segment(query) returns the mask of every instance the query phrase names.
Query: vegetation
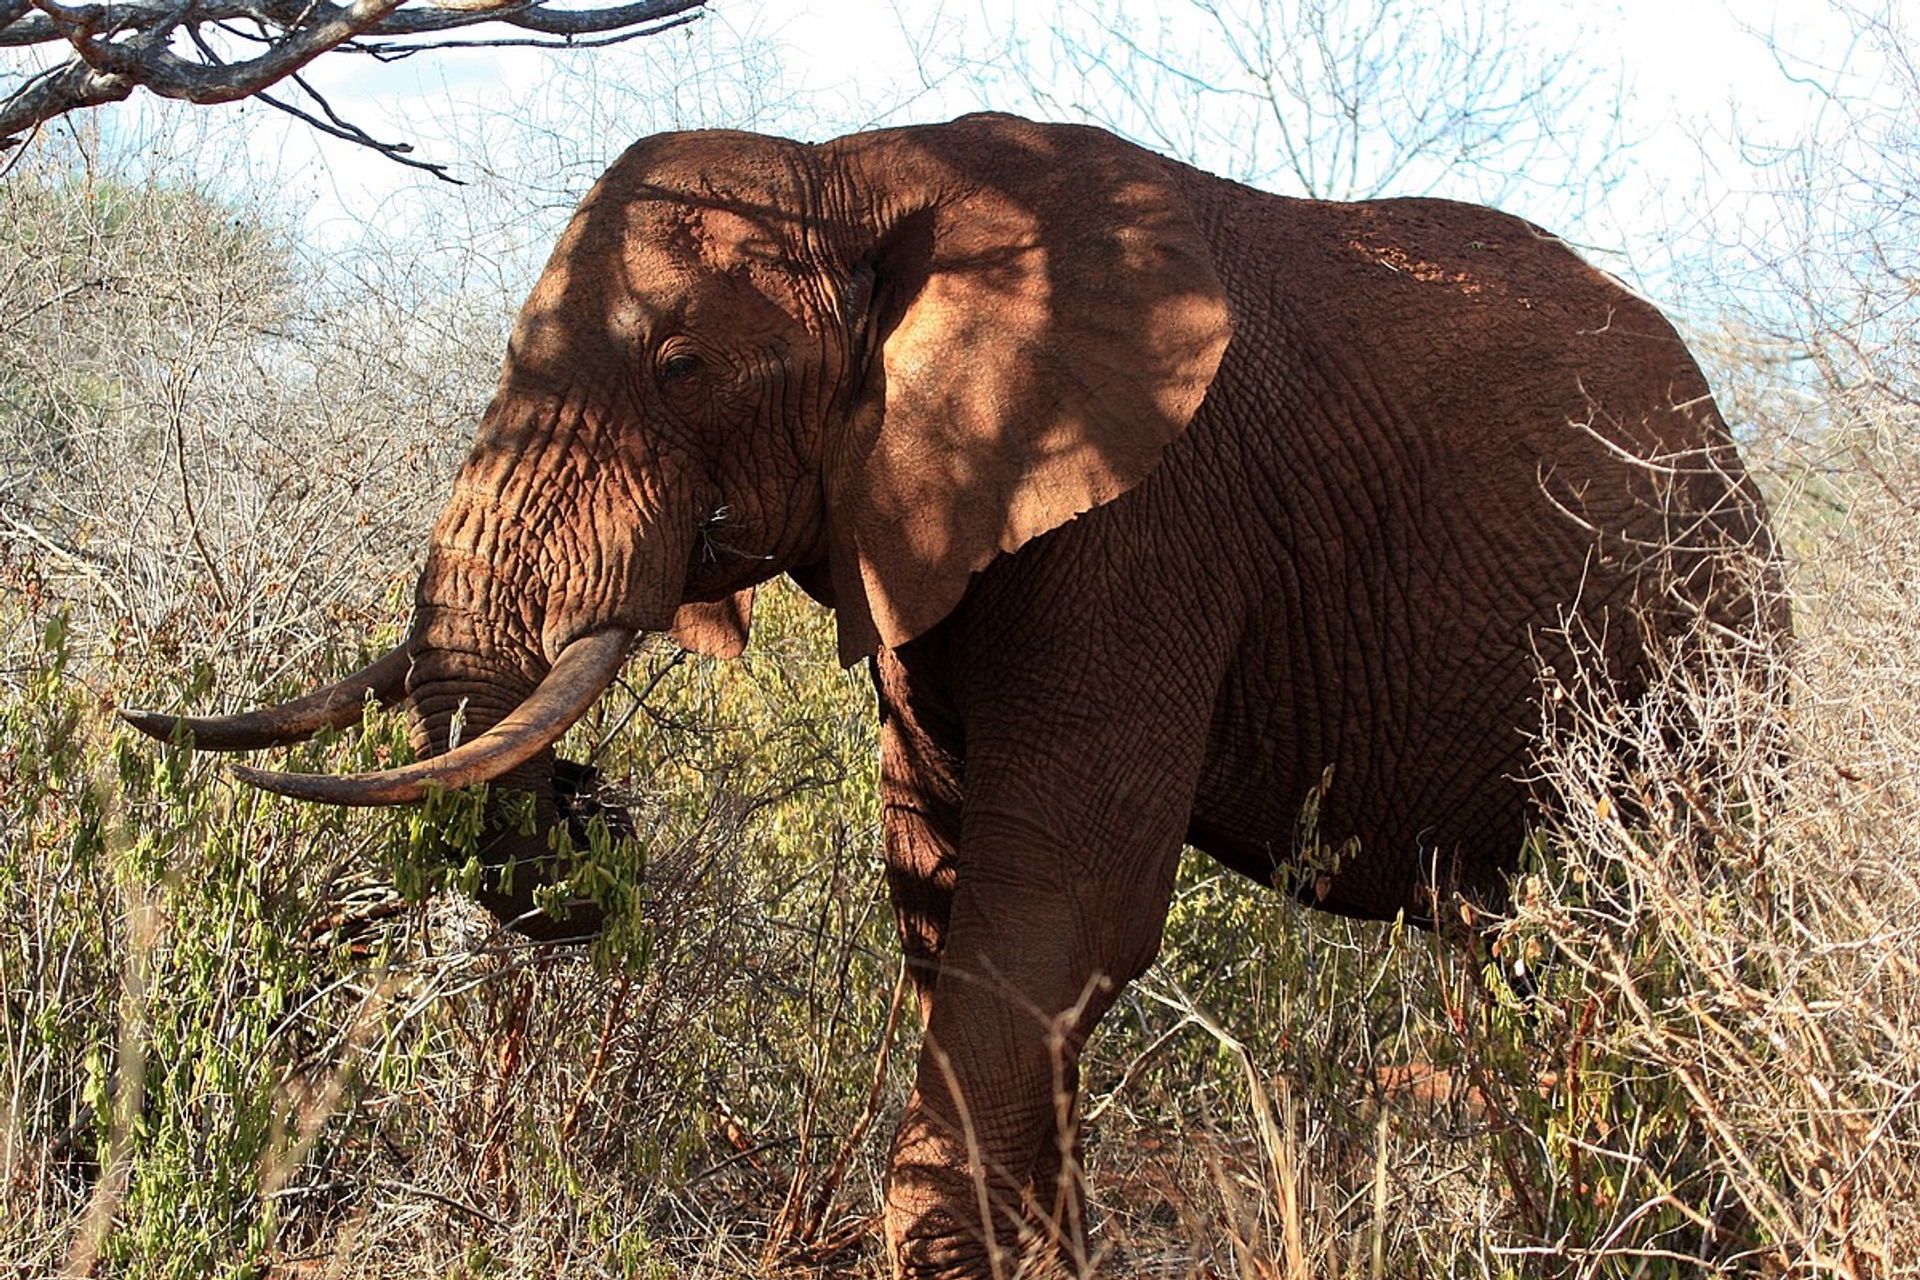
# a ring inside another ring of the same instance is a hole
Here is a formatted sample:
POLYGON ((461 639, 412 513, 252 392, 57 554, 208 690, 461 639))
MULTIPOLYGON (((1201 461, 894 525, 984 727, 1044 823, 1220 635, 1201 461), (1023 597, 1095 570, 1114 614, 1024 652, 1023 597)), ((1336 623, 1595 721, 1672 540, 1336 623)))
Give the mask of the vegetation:
POLYGON ((446 166, 412 159, 410 144, 379 141, 343 118, 303 73, 321 55, 358 52, 387 63, 424 51, 509 45, 557 49, 604 46, 666 31, 693 20, 705 0, 645 0, 559 8, 534 2, 433 3, 429 0, 363 0, 347 6, 263 4, 237 0, 181 6, 129 3, 110 7, 42 1, 0 7, 0 50, 34 50, 41 57, 0 69, 0 154, 19 144, 37 128, 67 113, 124 100, 138 88, 166 98, 206 105, 255 98, 329 135, 375 150, 397 161, 446 177, 446 166), (297 90, 306 106, 287 100, 281 85, 297 90), (492 26, 492 39, 466 32, 474 26, 492 26))
MULTIPOLYGON (((563 750, 594 762, 635 815, 637 835, 594 851, 619 923, 590 954, 507 939, 456 892, 459 868, 420 853, 459 825, 461 808, 380 816, 284 804, 231 783, 215 761, 131 739, 113 705, 230 705, 278 696, 353 667, 402 627, 421 535, 494 373, 509 301, 481 277, 334 281, 303 256, 271 209, 43 148, 0 187, 0 724, 0 1274, 150 1277, 881 1275, 877 1185, 917 1034, 880 885, 870 693, 833 662, 830 620, 793 591, 768 592, 746 657, 717 665, 650 648, 563 750)), ((1086 1061, 1093 1240, 1107 1272, 1159 1276, 1920 1276, 1920 778, 1913 636, 1920 631, 1920 484, 1911 205, 1888 199, 1878 232, 1792 217, 1807 306, 1738 317, 1715 345, 1718 378, 1767 477, 1793 576, 1797 639, 1791 670, 1756 674, 1737 647, 1686 668, 1630 707, 1562 672, 1540 729, 1539 785, 1562 801, 1529 847, 1512 914, 1483 946, 1321 917, 1189 857, 1161 961, 1108 1018, 1086 1061)), ((405 737, 386 719, 302 750, 300 768, 391 760, 405 737)), ((1854 144, 1868 128, 1911 164, 1910 110, 1846 121, 1854 144)))

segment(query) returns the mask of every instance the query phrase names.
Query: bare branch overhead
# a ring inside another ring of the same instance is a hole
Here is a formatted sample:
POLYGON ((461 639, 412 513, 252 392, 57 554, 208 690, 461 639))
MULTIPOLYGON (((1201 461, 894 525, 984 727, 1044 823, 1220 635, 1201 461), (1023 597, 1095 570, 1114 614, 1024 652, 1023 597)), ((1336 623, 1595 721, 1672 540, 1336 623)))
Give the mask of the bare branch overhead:
MULTIPOLYGON (((321 0, 186 0, 67 4, 54 0, 0 0, 0 47, 60 49, 65 59, 21 76, 0 101, 0 150, 18 144, 32 129, 68 111, 123 100, 137 88, 193 103, 230 103, 290 79, 320 55, 340 49, 389 61, 428 49, 514 45, 537 47, 591 47, 658 33, 692 20, 706 0, 644 0, 602 6, 590 0, 563 9, 543 0, 356 0, 346 7, 321 0), (446 37, 488 24, 493 30, 446 37)), ((397 158, 407 150, 405 144, 381 144, 365 143, 397 158)))

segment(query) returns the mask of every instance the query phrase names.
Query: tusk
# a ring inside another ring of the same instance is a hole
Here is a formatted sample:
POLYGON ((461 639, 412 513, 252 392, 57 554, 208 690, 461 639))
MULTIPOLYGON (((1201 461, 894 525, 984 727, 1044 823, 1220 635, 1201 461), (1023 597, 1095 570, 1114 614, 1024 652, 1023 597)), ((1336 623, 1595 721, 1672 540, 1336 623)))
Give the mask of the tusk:
POLYGON ((387 806, 421 801, 432 787, 455 789, 490 781, 527 762, 558 740, 619 674, 635 635, 628 629, 608 629, 571 642, 533 693, 513 712, 476 739, 428 760, 386 771, 344 775, 282 773, 234 765, 233 774, 252 785, 298 799, 351 806, 387 806))
POLYGON ((155 739, 172 743, 183 729, 192 735, 192 745, 200 750, 239 751, 298 743, 326 729, 341 729, 361 722, 369 691, 384 706, 401 700, 412 655, 412 640, 406 640, 368 666, 334 684, 288 702, 239 715, 216 717, 182 717, 124 707, 118 714, 131 725, 155 739))

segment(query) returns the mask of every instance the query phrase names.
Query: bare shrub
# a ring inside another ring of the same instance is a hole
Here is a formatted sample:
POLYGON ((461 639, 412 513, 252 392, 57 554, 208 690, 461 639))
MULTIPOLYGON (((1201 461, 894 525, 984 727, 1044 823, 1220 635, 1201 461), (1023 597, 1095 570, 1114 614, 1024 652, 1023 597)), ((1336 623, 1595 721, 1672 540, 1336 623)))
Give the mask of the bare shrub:
POLYGON ((27 577, 73 606, 76 631, 93 653, 131 645, 171 664, 219 663, 224 687, 246 697, 268 682, 309 674, 331 624, 367 633, 398 621, 398 594, 432 500, 462 452, 467 427, 491 385, 506 307, 456 294, 365 290, 365 278, 324 277, 296 250, 265 207, 222 203, 182 178, 156 174, 128 180, 83 146, 35 151, 0 190, 0 444, 17 462, 0 485, 0 548, 27 577))
POLYGON ((1064 0, 1031 25, 1014 20, 984 47, 970 42, 959 52, 921 54, 923 76, 946 60, 988 107, 1095 124, 1211 171, 1279 193, 1327 199, 1433 194, 1478 199, 1566 226, 1594 208, 1618 176, 1622 139, 1617 110, 1576 38, 1548 35, 1525 6, 1506 3, 1401 5, 1389 0, 1197 0, 1152 7, 1111 0, 1064 0))
POLYGON ((1702 641, 1636 702, 1590 696, 1591 672, 1560 673, 1541 754, 1542 782, 1556 800, 1536 865, 1520 878, 1504 948, 1543 975, 1532 1056, 1545 1090, 1506 1098, 1516 1126, 1504 1135, 1557 1193, 1538 1214, 1570 1274, 1602 1274, 1628 1257, 1679 1275, 1685 1267, 1858 1277, 1912 1274, 1920 1264, 1920 1033, 1920 974, 1911 960, 1920 944, 1920 799, 1913 786, 1916 700, 1909 654, 1916 616, 1907 592, 1920 550, 1910 491, 1914 463, 1892 441, 1911 437, 1910 411, 1882 401, 1843 427, 1861 467, 1788 516, 1789 540, 1817 548, 1796 573, 1797 639, 1790 671, 1757 669, 1750 647, 1702 641))

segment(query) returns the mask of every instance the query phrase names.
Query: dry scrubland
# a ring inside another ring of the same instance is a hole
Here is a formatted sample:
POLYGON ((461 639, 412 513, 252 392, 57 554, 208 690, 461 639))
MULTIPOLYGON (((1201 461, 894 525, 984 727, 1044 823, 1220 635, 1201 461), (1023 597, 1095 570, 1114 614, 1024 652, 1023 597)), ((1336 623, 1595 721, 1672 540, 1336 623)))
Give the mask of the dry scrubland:
MULTIPOLYGON (((495 934, 444 882, 435 841, 457 838, 463 814, 347 814, 268 799, 226 781, 216 763, 134 741, 109 714, 114 703, 231 708, 339 674, 402 627, 415 554, 497 360, 506 299, 386 274, 338 288, 306 273, 270 222, 167 185, 130 184, 48 157, 0 183, 0 999, 0 1275, 585 1276, 880 1275, 876 1184, 914 1041, 880 885, 865 678, 835 668, 828 621, 792 592, 771 592, 746 659, 710 665, 651 648, 571 742, 634 807, 639 840, 596 849, 586 871, 625 911, 594 953, 534 949, 495 934)), ((1110 1273, 1170 1276, 1920 1276, 1920 448, 1920 409, 1891 389, 1914 350, 1809 397, 1731 345, 1718 361, 1790 551, 1799 638, 1794 668, 1756 681, 1736 649, 1637 708, 1590 704, 1571 671, 1542 731, 1539 773, 1568 816, 1538 833, 1496 958, 1411 932, 1323 919, 1189 859, 1163 959, 1110 1016, 1087 1059, 1093 1241, 1110 1273), (1542 991, 1520 1010, 1489 966, 1527 960, 1542 991), (1752 704, 1756 687, 1785 694, 1777 719, 1752 704)), ((387 760, 405 736, 385 720, 362 734, 292 753, 297 768, 387 760)))

